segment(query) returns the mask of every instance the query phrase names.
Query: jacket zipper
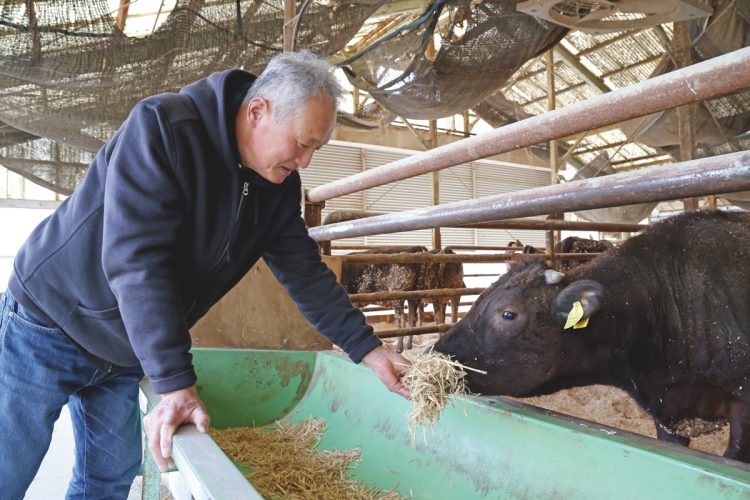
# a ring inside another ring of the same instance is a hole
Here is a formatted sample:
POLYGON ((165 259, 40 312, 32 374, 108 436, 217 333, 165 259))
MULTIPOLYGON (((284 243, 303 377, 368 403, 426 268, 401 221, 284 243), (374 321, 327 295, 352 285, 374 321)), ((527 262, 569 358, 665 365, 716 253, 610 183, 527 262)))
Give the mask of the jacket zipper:
POLYGON ((249 193, 249 182, 245 181, 243 185, 242 195, 240 198, 236 217, 235 222, 238 222, 241 211, 243 201, 247 196, 249 193))
MULTIPOLYGON (((225 257, 227 256, 232 239, 233 232, 230 228, 230 235, 222 253, 216 263, 212 267, 205 284, 208 284, 216 273, 225 257)), ((235 219, 235 225, 239 220, 244 199, 249 195, 249 182, 245 181, 243 184, 243 190, 238 205, 237 213, 235 219)), ((188 314, 193 310, 200 296, 196 296, 188 312, 188 314)))
MULTIPOLYGON (((245 181, 243 185, 243 190, 239 202, 236 216, 235 220, 235 224, 238 223, 244 199, 246 198, 249 193, 249 182, 245 181)), ((226 245, 217 263, 212 271, 209 275, 209 277, 212 277, 215 271, 215 269, 219 267, 224 258, 228 253, 229 247, 233 238, 234 231, 230 230, 230 235, 226 245)))

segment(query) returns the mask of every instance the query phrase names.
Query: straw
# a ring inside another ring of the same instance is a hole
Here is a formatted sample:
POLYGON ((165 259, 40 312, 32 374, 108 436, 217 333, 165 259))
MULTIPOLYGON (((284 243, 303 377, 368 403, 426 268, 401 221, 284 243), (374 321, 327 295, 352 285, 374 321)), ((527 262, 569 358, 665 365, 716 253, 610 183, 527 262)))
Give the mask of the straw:
POLYGON ((410 390, 412 399, 412 408, 408 418, 414 444, 417 428, 421 426, 426 443, 426 430, 434 425, 439 419, 441 413, 448 403, 458 395, 470 395, 465 383, 466 369, 481 373, 487 373, 463 365, 438 352, 430 351, 417 356, 411 360, 412 364, 402 378, 402 382, 406 388, 410 390))
POLYGON ((244 475, 262 496, 267 498, 300 499, 320 498, 339 499, 401 499, 397 492, 385 492, 376 488, 368 488, 347 477, 346 470, 356 461, 360 460, 360 451, 356 449, 341 451, 321 451, 315 450, 327 425, 322 420, 311 418, 297 424, 277 423, 263 427, 239 427, 220 430, 209 429, 210 436, 234 462, 251 471, 244 475))

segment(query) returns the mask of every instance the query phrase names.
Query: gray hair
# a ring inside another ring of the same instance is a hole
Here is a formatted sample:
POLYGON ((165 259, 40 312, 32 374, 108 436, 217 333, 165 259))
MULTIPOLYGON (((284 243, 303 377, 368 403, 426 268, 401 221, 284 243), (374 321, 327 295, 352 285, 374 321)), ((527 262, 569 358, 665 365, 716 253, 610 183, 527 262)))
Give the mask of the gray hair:
POLYGON ((272 116, 277 123, 283 121, 301 110, 304 103, 324 90, 334 106, 343 98, 344 90, 332 72, 333 68, 325 59, 307 50, 302 51, 281 53, 270 60, 268 64, 249 89, 243 100, 243 104, 247 104, 252 98, 261 97, 270 101, 273 106, 272 116))

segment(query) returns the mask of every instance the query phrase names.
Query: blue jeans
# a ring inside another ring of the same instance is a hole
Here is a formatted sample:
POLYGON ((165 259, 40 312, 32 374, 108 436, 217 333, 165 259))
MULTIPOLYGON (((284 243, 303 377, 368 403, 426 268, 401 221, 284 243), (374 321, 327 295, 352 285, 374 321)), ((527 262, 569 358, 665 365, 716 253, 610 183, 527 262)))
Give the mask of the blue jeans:
POLYGON ((142 455, 138 390, 138 383, 144 374, 140 367, 106 371, 97 369, 57 327, 44 322, 22 307, 7 291, 0 300, 0 497, 10 500, 22 499, 27 488, 34 478, 49 447, 54 423, 59 417, 62 407, 67 403, 70 410, 76 446, 74 468, 66 499, 127 499, 130 486, 139 469, 142 455))

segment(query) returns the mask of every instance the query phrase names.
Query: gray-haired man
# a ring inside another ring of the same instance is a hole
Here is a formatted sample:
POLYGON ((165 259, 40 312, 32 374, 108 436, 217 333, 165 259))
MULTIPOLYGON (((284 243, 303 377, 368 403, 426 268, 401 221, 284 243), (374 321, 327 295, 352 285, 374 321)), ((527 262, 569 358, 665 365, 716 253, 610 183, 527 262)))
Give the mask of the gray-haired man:
POLYGON ((99 151, 80 187, 33 233, 17 255, 0 317, 0 449, 14 460, 0 460, 0 485, 7 498, 22 498, 49 445, 52 427, 64 404, 69 403, 76 437, 76 462, 67 497, 84 498, 125 497, 141 462, 137 384, 144 372, 163 399, 144 421, 150 445, 158 465, 163 468, 169 463, 173 433, 179 425, 190 422, 205 432, 210 418, 195 390, 196 377, 191 361, 189 328, 240 279, 261 256, 314 326, 357 362, 364 361, 394 393, 410 396, 399 380, 406 360, 383 346, 319 257, 315 242, 309 237, 300 213, 300 180, 297 169, 307 167, 315 150, 327 143, 335 126, 336 104, 342 91, 324 60, 306 52, 277 55, 258 78, 237 69, 216 73, 175 93, 161 94, 141 101, 113 137, 99 151))

